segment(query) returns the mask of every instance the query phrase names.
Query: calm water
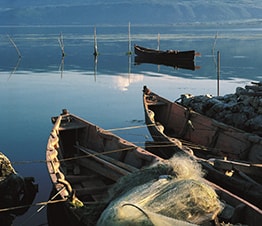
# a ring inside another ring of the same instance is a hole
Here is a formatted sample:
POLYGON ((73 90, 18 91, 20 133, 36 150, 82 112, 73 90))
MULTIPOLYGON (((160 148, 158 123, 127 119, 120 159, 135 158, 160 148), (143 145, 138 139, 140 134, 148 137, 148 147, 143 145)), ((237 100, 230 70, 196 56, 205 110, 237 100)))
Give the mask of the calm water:
MULTIPOLYGON (((52 188, 45 164, 40 161, 45 159, 46 142, 52 126, 49 117, 60 114, 62 108, 66 108, 71 112, 106 129, 117 128, 123 128, 138 125, 142 128, 116 131, 117 134, 142 146, 145 140, 151 140, 148 132, 144 125, 144 115, 142 105, 142 87, 145 85, 169 99, 176 100, 182 93, 201 94, 217 94, 217 88, 215 59, 213 53, 220 51, 221 56, 220 95, 235 92, 236 87, 248 84, 252 81, 262 80, 260 69, 262 55, 258 50, 262 45, 262 28, 255 28, 235 27, 217 28, 201 26, 139 26, 131 25, 131 34, 132 44, 138 44, 157 49, 157 35, 160 34, 160 48, 185 50, 194 49, 202 55, 196 58, 196 65, 202 67, 195 71, 186 70, 148 64, 134 65, 134 55, 127 56, 128 46, 128 26, 97 26, 97 36, 99 55, 95 65, 93 55, 93 26, 87 26, 75 27, 71 26, 51 27, 0 27, 0 116, 1 124, 0 133, 1 137, 0 150, 8 156, 16 170, 24 176, 33 176, 39 185, 39 191, 34 203, 47 201, 52 188), (64 59, 63 71, 61 71, 61 51, 58 43, 59 33, 63 34, 66 55, 64 59), (15 49, 8 39, 7 34, 14 40, 22 56, 20 61, 15 49)), ((41 206, 34 206, 23 216, 16 218, 13 225, 47 225, 46 210, 35 213, 41 206)))

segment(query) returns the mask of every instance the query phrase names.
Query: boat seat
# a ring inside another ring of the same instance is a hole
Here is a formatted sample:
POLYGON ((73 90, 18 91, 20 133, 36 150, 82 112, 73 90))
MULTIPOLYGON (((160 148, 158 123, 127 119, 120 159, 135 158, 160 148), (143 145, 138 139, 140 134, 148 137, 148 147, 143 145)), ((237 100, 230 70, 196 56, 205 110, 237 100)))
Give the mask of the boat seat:
POLYGON ((75 145, 76 148, 82 152, 84 152, 84 153, 101 159, 111 164, 117 165, 115 166, 119 168, 120 168, 128 172, 134 172, 138 169, 130 165, 112 158, 107 155, 102 154, 87 148, 79 145, 75 145))
POLYGON ((111 187, 111 185, 105 185, 103 186, 97 186, 81 188, 77 188, 75 189, 77 196, 92 195, 99 195, 104 193, 108 193, 107 192, 111 187))

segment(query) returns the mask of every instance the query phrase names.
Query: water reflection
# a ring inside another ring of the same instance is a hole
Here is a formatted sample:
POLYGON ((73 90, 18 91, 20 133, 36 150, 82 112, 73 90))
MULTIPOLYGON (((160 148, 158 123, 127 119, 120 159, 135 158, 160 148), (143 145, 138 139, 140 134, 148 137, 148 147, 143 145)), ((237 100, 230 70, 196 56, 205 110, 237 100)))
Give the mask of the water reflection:
POLYGON ((175 69, 182 69, 191 70, 193 71, 197 69, 200 69, 200 66, 196 66, 194 60, 167 60, 169 59, 161 60, 155 59, 151 58, 151 59, 138 56, 135 56, 135 65, 146 64, 144 63, 159 65, 169 66, 174 68, 175 69))
MULTIPOLYGON (((216 78, 216 71, 213 59, 210 57, 214 51, 214 47, 221 52, 221 78, 226 79, 229 77, 243 77, 247 76, 255 78, 261 74, 259 70, 261 57, 259 51, 256 51, 256 47, 261 45, 261 39, 262 33, 261 29, 247 28, 238 29, 232 26, 232 29, 226 28, 219 28, 219 33, 215 28, 200 26, 198 30, 194 27, 168 26, 140 26, 132 25, 131 41, 134 43, 138 42, 142 45, 155 46, 155 34, 161 34, 161 47, 164 49, 195 49, 202 54, 202 57, 198 57, 195 62, 196 65, 201 65, 201 69, 195 71, 191 76, 192 78, 197 77, 216 78)), ((57 70, 57 59, 60 59, 60 51, 66 48, 66 66, 63 60, 61 65, 65 65, 68 70, 76 70, 87 71, 94 70, 94 62, 93 58, 94 46, 94 27, 73 26, 53 27, 29 27, 22 27, 2 28, 4 33, 5 28, 14 38, 17 46, 23 56, 23 61, 20 62, 19 69, 25 71, 36 71, 57 70), (63 30, 60 34, 60 50, 57 41, 57 36, 58 30, 63 30)), ((99 26, 99 33, 100 71, 108 70, 114 73, 118 73, 120 68, 123 73, 126 68, 124 63, 128 38, 128 33, 125 26, 99 26)), ((13 51, 8 42, 2 42, 0 46, 1 53, 8 53, 6 54, 0 54, 1 64, 0 71, 11 71, 8 67, 11 59, 15 58, 13 51)), ((167 68, 161 68, 162 71, 171 75, 180 76, 188 76, 188 73, 173 71, 167 68)), ((133 68, 129 66, 128 71, 138 72, 142 70, 140 67, 133 68)), ((157 71, 155 67, 145 66, 143 69, 157 71)), ((6 36, 0 34, 0 37, 4 40, 6 36)), ((132 55, 130 60, 135 60, 132 55)), ((14 70, 14 74, 18 70, 14 70)))
POLYGON ((8 80, 12 77, 13 74, 15 74, 19 67, 21 61, 21 57, 19 57, 17 61, 15 66, 14 67, 13 71, 11 72, 9 77, 8 80))
POLYGON ((94 81, 96 81, 97 72, 98 62, 98 55, 94 55, 94 81))
MULTIPOLYGON (((168 49, 172 48, 187 49, 192 46, 203 55, 195 60, 195 64, 202 67, 197 70, 175 70, 169 66, 161 66, 161 73, 155 64, 143 63, 139 66, 135 66, 135 55, 126 55, 127 37, 127 31, 126 26, 100 26, 99 31, 99 56, 94 58, 93 26, 77 27, 72 26, 64 27, 40 27, 8 28, 10 32, 5 32, 5 28, 1 28, 4 35, 0 35, 1 40, 7 40, 0 43, 0 96, 1 140, 0 149, 9 151, 9 156, 16 160, 44 159, 44 151, 46 147, 46 141, 50 128, 50 117, 58 113, 62 108, 66 108, 105 128, 113 128, 133 126, 133 121, 144 124, 144 117, 141 100, 143 85, 148 85, 168 98, 175 100, 183 93, 191 93, 195 95, 207 94, 207 93, 216 95, 216 70, 213 59, 212 50, 216 29, 203 28, 199 29, 170 26, 132 26, 131 38, 133 42, 139 41, 142 45, 155 46, 155 33, 161 33, 161 48, 168 49), (14 39, 21 52, 23 59, 17 59, 17 54, 6 38, 6 33, 10 33, 14 39), (57 39, 60 30, 63 31, 64 46, 66 50, 66 56, 62 58, 57 39)), ((216 49, 221 51, 221 74, 220 91, 221 95, 234 92, 237 86, 243 86, 253 80, 261 79, 260 63, 261 53, 256 47, 262 45, 262 30, 256 30, 252 33, 249 29, 233 32, 221 28, 216 43, 216 49)), ((24 175, 32 174, 39 184, 39 191, 36 202, 48 201, 51 187, 49 176, 44 163, 39 165, 26 165, 20 166, 19 171, 24 175)), ((150 137, 146 128, 136 131, 130 131, 122 137, 133 142, 143 142, 150 137)), ((31 225, 38 225, 46 221, 46 212, 42 211, 29 221, 31 225)), ((21 225, 24 219, 36 212, 33 208, 27 215, 14 221, 15 226, 21 225)))

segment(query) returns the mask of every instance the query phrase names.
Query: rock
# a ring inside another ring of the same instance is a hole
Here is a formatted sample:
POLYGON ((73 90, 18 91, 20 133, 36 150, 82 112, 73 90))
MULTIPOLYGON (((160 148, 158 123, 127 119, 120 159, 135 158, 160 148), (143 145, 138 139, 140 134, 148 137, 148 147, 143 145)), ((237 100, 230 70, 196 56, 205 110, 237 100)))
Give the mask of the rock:
POLYGON ((252 86, 246 86, 245 88, 237 87, 234 94, 227 94, 223 96, 215 97, 208 94, 206 95, 193 96, 192 94, 181 95, 181 104, 186 107, 188 107, 195 111, 217 120, 233 126, 248 132, 256 134, 262 137, 262 97, 261 93, 262 87, 256 84, 262 84, 262 82, 258 83, 252 83, 252 86))

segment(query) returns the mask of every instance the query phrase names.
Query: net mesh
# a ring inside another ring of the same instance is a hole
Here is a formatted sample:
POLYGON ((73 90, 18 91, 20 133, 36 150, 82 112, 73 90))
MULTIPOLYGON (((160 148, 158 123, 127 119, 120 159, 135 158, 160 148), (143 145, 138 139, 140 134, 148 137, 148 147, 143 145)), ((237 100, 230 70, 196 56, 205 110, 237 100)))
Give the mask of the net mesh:
POLYGON ((174 156, 173 158, 154 165, 122 178, 111 191, 111 195, 110 204, 103 213, 100 218, 97 225, 151 225, 190 225, 201 224, 212 219, 222 210, 223 206, 219 200, 215 191, 207 184, 203 181, 203 172, 200 165, 187 157, 179 156, 174 156))

